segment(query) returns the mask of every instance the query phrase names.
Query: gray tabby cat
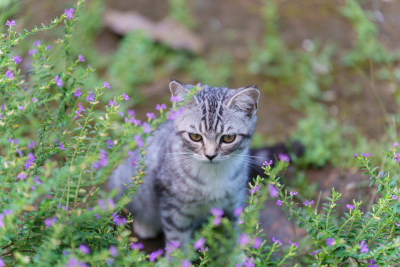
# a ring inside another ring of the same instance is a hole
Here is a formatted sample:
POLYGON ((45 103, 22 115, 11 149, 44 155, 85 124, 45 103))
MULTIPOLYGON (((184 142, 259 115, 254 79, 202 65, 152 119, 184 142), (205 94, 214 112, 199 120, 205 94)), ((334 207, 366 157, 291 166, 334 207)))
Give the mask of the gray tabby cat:
MULTIPOLYGON (((232 89, 203 85, 201 90, 185 105, 183 113, 171 121, 167 121, 160 126, 147 141, 148 145, 144 160, 147 168, 145 177, 128 208, 134 215, 134 231, 142 238, 154 238, 160 231, 164 231, 166 242, 178 241, 181 246, 189 242, 193 230, 210 216, 210 208, 220 208, 228 218, 235 221, 234 212, 235 208, 241 206, 246 194, 246 187, 249 169, 248 162, 249 143, 253 133, 257 119, 256 114, 258 99, 260 94, 258 90, 252 87, 232 89)), ((113 172, 108 183, 109 187, 123 190, 123 183, 127 184, 131 181, 130 177, 135 175, 135 169, 129 165, 129 158, 125 163, 116 168, 113 172)), ((181 101, 185 99, 192 85, 185 85, 172 80, 169 86, 171 93, 181 101)))

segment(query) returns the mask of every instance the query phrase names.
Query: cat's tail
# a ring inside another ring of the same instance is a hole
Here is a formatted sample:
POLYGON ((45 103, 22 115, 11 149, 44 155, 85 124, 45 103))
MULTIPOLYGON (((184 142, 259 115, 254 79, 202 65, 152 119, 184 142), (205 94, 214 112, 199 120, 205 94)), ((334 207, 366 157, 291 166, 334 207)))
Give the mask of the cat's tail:
POLYGON ((251 179, 257 176, 257 175, 264 176, 264 172, 261 167, 265 161, 270 162, 268 161, 272 160, 272 167, 276 161, 283 157, 288 156, 290 160, 294 160, 294 159, 303 155, 305 151, 305 147, 298 141, 294 141, 286 144, 284 143, 279 143, 275 145, 256 149, 250 149, 249 153, 252 160, 252 166, 250 169, 250 173, 249 178, 251 179))

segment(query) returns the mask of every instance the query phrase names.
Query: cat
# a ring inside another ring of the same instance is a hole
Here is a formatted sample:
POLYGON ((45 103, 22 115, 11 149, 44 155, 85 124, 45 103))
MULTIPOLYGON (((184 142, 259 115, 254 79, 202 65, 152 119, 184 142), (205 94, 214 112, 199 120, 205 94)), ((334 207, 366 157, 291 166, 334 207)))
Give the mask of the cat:
MULTIPOLYGON (((236 220, 234 213, 235 209, 242 206, 245 198, 249 171, 249 145, 257 119, 256 114, 260 92, 253 86, 234 89, 202 85, 200 90, 185 104, 183 112, 172 121, 165 121, 147 140, 147 150, 144 156, 144 162, 146 166, 146 174, 143 179, 127 208, 132 212, 134 219, 133 227, 139 238, 154 238, 163 230, 166 243, 177 242, 183 247, 189 242, 194 230, 210 216, 210 208, 222 209, 224 213, 232 222, 236 220)), ((124 185, 132 181, 130 177, 135 176, 135 168, 130 166, 130 158, 113 171, 108 182, 108 188, 117 188, 122 194, 124 185)), ((184 84, 172 79, 169 85, 172 96, 179 101, 184 101, 193 85, 184 84)))

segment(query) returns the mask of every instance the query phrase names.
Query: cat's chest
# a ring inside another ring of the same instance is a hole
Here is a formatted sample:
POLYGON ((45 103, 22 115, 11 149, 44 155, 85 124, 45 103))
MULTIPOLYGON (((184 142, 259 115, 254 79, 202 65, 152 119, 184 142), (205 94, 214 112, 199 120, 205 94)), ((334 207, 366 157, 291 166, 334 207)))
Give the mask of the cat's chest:
POLYGON ((176 181, 175 185, 177 190, 178 190, 187 197, 195 201, 206 203, 230 201, 229 200, 233 197, 240 191, 244 189, 245 184, 242 180, 246 179, 246 174, 241 167, 232 168, 231 166, 213 166, 209 166, 205 165, 193 165, 190 169, 186 169, 186 172, 181 173, 181 179, 176 181))

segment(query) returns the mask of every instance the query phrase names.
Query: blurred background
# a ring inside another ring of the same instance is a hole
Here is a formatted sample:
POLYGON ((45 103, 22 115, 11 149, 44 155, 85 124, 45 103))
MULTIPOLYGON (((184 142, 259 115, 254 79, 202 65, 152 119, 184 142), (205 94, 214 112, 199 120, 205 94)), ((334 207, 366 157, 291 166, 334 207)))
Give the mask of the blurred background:
MULTIPOLYGON (((198 83, 235 88, 256 84, 261 91, 256 132, 252 142, 253 149, 282 143, 288 144, 299 140, 305 147, 305 154, 298 158, 293 155, 292 166, 283 180, 291 188, 302 193, 298 197, 317 200, 328 195, 332 187, 343 194, 342 203, 350 203, 353 198, 364 199, 366 203, 373 203, 368 179, 352 166, 353 154, 370 152, 378 157, 397 139, 400 69, 399 65, 400 17, 400 0, 233 0, 227 1, 199 0, 87 0, 80 17, 79 24, 70 44, 70 54, 76 57, 82 53, 86 62, 97 69, 95 80, 86 81, 85 87, 94 87, 98 81, 108 81, 112 89, 108 94, 115 95, 125 92, 132 98, 122 109, 134 109, 141 120, 160 103, 169 103, 168 83, 172 77, 184 83, 198 83)), ((61 15, 65 9, 73 7, 76 1, 56 0, 0 0, 0 21, 3 28, 7 19, 16 19, 18 32, 42 23, 48 24, 51 19, 61 15)), ((275 235, 286 241, 302 234, 293 223, 286 220, 280 208, 271 200, 261 215, 267 236, 275 235)), ((19 54, 23 57, 25 72, 29 71, 29 51, 37 40, 50 44, 56 44, 61 28, 35 36, 22 43, 19 54)))

